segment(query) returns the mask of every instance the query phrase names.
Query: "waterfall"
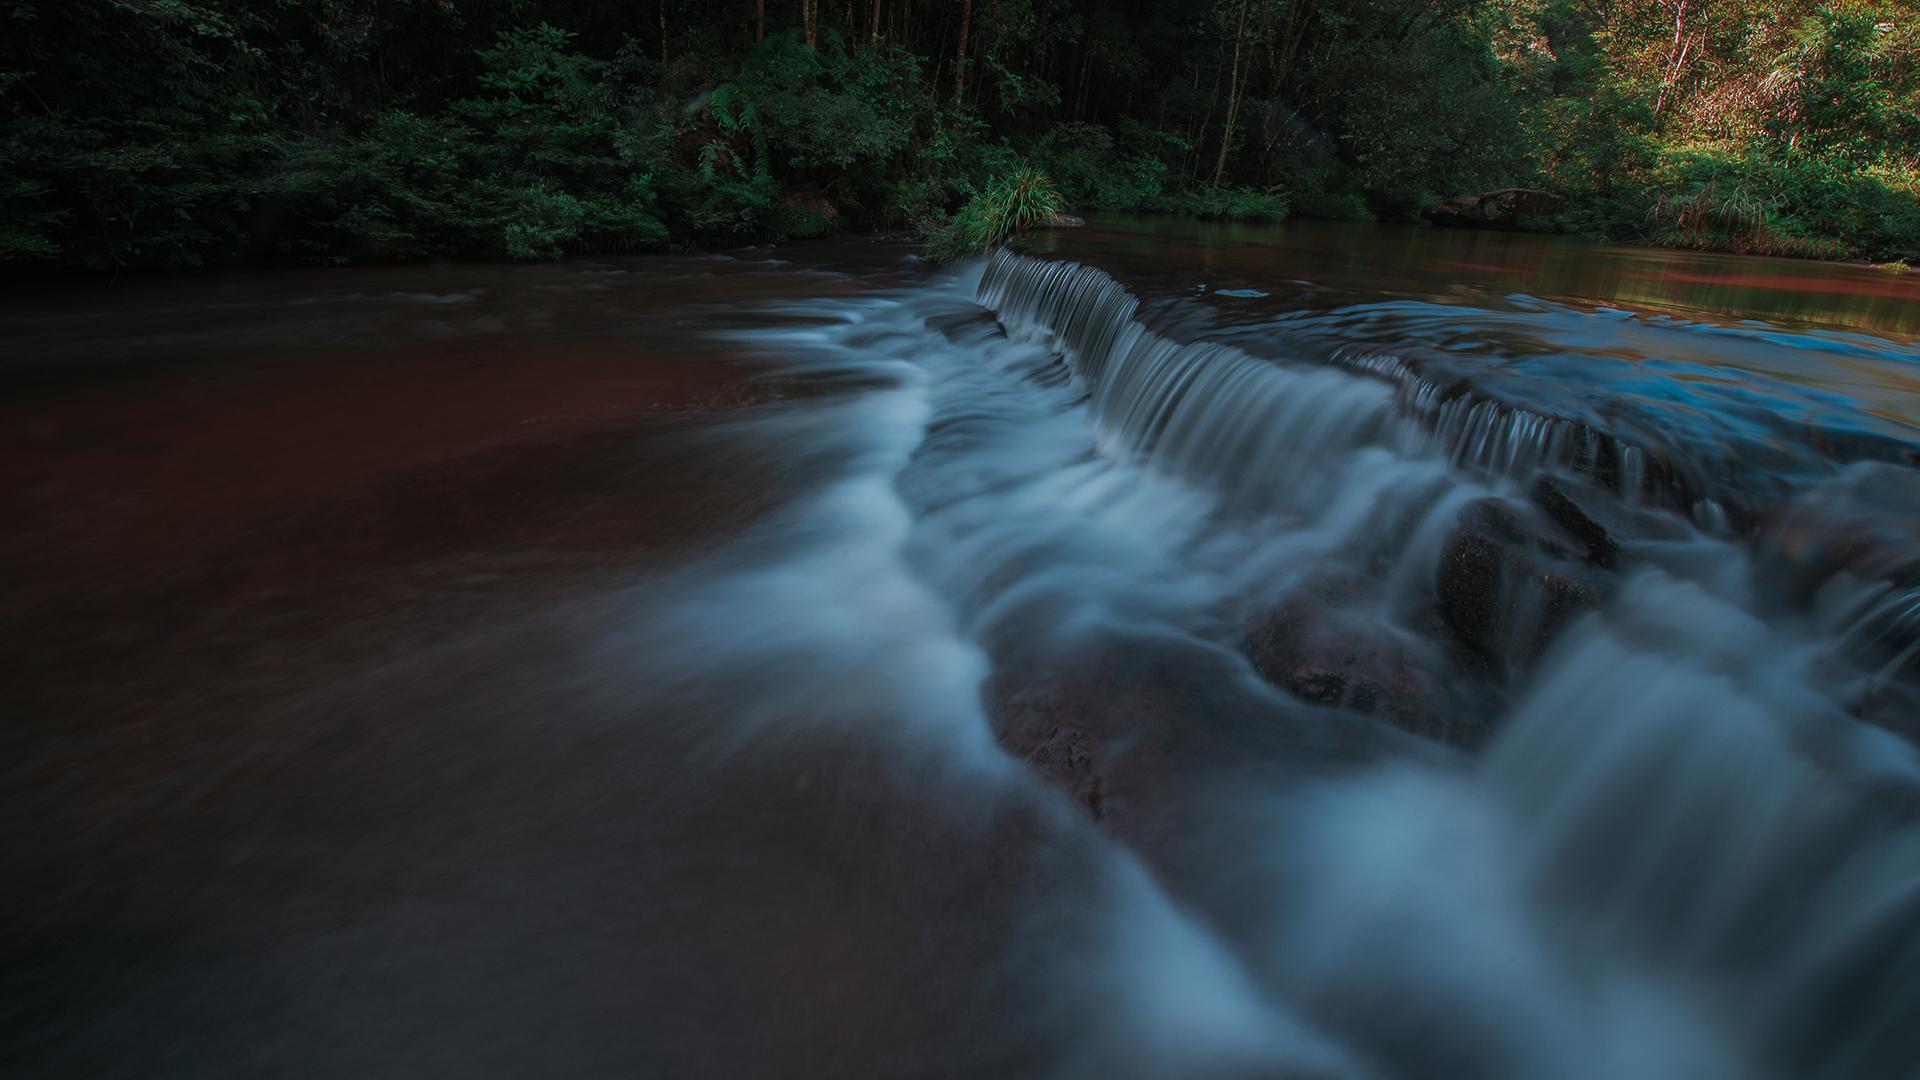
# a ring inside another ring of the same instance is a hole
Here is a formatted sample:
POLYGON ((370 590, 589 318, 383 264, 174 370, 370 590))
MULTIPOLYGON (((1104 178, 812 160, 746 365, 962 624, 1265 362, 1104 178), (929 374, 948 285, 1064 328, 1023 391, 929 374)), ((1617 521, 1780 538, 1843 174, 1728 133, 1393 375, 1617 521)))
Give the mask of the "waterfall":
POLYGON ((1287 365, 1252 356, 1228 344, 1175 342, 1147 328, 1138 317, 1139 300, 1106 273, 1080 263, 1037 259, 1002 250, 989 257, 979 281, 977 296, 1012 331, 1046 338, 1062 352, 1090 394, 1103 428, 1119 447, 1158 457, 1169 469, 1213 471, 1216 483, 1222 465, 1265 480, 1223 482, 1245 489, 1295 474, 1289 465, 1304 456, 1377 442, 1404 452, 1426 452, 1489 480, 1523 483, 1544 471, 1563 470, 1590 476, 1631 503, 1645 502, 1691 515, 1700 527, 1722 533, 1736 526, 1725 508, 1682 470, 1665 466, 1649 450, 1584 423, 1550 416, 1477 394, 1465 386, 1441 386, 1390 354, 1336 351, 1329 364, 1287 365), (1367 384, 1384 384, 1390 393, 1376 393, 1367 384))
MULTIPOLYGON (((1083 413, 1108 458, 1201 486, 1253 520, 1238 525, 1232 559, 1256 570, 1228 586, 1243 596, 1261 574, 1309 584, 1277 639, 1284 650, 1318 649, 1311 626, 1334 625, 1335 658, 1362 656, 1360 670, 1316 671, 1296 694, 1345 678, 1345 693, 1310 698, 1365 714, 1352 688, 1391 697, 1392 678, 1365 683, 1368 651, 1391 657, 1390 676, 1418 669, 1421 623, 1408 598, 1433 595, 1435 567, 1483 550, 1505 580, 1486 588, 1486 608, 1508 619, 1494 652, 1513 655, 1529 634, 1552 633, 1536 669, 1516 675, 1511 705, 1478 759, 1462 770, 1398 764, 1293 786, 1207 797, 1186 819, 1178 847, 1232 853, 1233 869, 1201 868, 1191 888, 1270 990, 1388 1076, 1902 1076, 1920 1056, 1920 1036, 1907 1020, 1920 999, 1920 757, 1909 744, 1850 718, 1832 693, 1831 665, 1863 663, 1875 679, 1900 677, 1919 651, 1920 596, 1900 577, 1854 588, 1815 625, 1757 616, 1751 583, 1767 576, 1735 543, 1727 509, 1638 444, 1428 380, 1395 356, 1354 351, 1325 366, 1274 362, 1217 341, 1174 342, 1143 325, 1136 298, 1098 269, 1001 253, 986 263, 975 293, 1017 345, 1059 357, 1079 395, 1050 406, 1065 417, 1083 413), (1656 526, 1604 535, 1629 549, 1622 569, 1579 568, 1608 582, 1586 605, 1552 615, 1563 594, 1524 587, 1569 571, 1521 493, 1542 477, 1585 479, 1618 505, 1557 506, 1561 525, 1598 527, 1585 514, 1656 526), (1378 608, 1351 598, 1371 588, 1398 599, 1378 608), (1446 547, 1464 529, 1479 547, 1446 547)), ((1169 722, 1206 728, 1216 718, 1193 712, 1169 722)), ((1218 549, 1217 542, 1179 548, 1187 559, 1218 549)))
POLYGON ((1149 331, 1135 317, 1138 301, 1107 275, 1079 264, 1043 262, 1002 252, 989 260, 977 293, 1011 334, 1057 347, 1088 394, 1104 447, 1215 486, 1244 508, 1267 511, 1310 505, 1326 497, 1324 471, 1312 467, 1326 458, 1378 445, 1410 445, 1412 431, 1398 415, 1387 389, 1331 369, 1282 367, 1250 356, 1230 346, 1204 342, 1183 345, 1149 331))
POLYGON ((1006 254, 940 269, 890 243, 783 247, 777 267, 754 254, 490 270, 470 339, 400 295, 425 354, 329 395, 329 365, 194 364, 49 408, 14 434, 72 461, 28 498, 67 524, 32 523, 56 585, 22 591, 28 687, 12 758, 20 881, 1 967, 18 1075, 538 1075, 1489 1080, 1920 1080, 1920 435, 1905 443, 1833 384, 1906 370, 1817 348, 1800 364, 1732 365, 1818 339, 1793 327, 1652 331, 1629 315, 1456 294, 1439 303, 1215 288, 1205 301, 1142 302, 1115 272, 1006 254), (205 442, 155 412, 274 436, 232 502, 205 442), (334 472, 341 416, 398 425, 389 469, 334 472), (289 558, 340 557, 320 599, 281 580, 289 558), (88 557, 92 523, 132 522, 128 563, 88 557), (346 532, 317 546, 280 544, 338 510, 346 532), (1715 334, 1729 367, 1690 362, 1688 334, 1715 334), (198 517, 199 555, 176 563, 174 523, 198 517))

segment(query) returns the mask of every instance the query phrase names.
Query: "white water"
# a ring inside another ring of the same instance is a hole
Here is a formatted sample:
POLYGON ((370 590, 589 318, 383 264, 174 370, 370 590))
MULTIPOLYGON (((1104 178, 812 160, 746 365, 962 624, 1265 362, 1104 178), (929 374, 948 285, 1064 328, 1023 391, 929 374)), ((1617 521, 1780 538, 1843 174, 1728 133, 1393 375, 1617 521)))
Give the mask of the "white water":
POLYGON ((1237 650, 1244 624, 1307 582, 1341 574, 1363 581, 1344 616, 1414 641, 1444 545, 1462 508, 1571 461, 1567 430, 1487 408, 1438 424, 1376 373, 1275 365, 1211 343, 1179 345, 1146 332, 1117 285, 1078 267, 1000 264, 892 297, 805 305, 812 327, 749 335, 786 372, 846 382, 844 393, 761 412, 709 437, 782 446, 795 499, 745 535, 648 590, 642 624, 614 648, 643 658, 656 688, 697 733, 705 766, 827 742, 877 748, 884 770, 837 782, 883 787, 922 812, 982 822, 1028 813, 1049 854, 1017 890, 1018 913, 990 971, 944 970, 943 978, 978 981, 998 1020, 979 1040, 1046 1043, 1046 1072, 1080 1076, 1253 1075, 1552 1077, 1904 1077, 1920 1062, 1920 761, 1907 743, 1846 718, 1814 674, 1830 643, 1808 620, 1759 617, 1743 550, 1705 535, 1642 545, 1615 598, 1568 629, 1512 696, 1496 737, 1472 759, 1385 728, 1374 715, 1308 706, 1264 682, 1237 650), (1165 783, 1109 792, 1114 823, 1100 826, 997 744, 983 697, 991 676, 1091 669, 1122 685, 1176 682, 1140 746, 1166 735, 1184 748, 1156 766, 1165 783))

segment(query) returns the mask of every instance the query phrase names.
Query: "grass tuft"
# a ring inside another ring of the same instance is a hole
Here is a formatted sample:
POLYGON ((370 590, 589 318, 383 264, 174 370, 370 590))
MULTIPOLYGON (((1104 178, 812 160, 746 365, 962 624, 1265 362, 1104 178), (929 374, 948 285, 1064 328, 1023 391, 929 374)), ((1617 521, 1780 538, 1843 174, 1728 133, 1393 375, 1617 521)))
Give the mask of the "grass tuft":
POLYGON ((966 203, 955 216, 929 239, 929 252, 935 259, 945 262, 982 253, 1035 226, 1049 221, 1063 209, 1063 201, 1051 178, 1043 170, 1030 166, 1023 166, 996 178, 966 203))
POLYGON ((1837 258, 1844 254, 1844 246, 1837 241, 1803 236, 1780 227, 1770 206, 1745 183, 1723 185, 1718 177, 1685 194, 1664 194, 1655 201, 1648 215, 1658 228, 1657 239, 1670 246, 1746 254, 1809 258, 1837 258))

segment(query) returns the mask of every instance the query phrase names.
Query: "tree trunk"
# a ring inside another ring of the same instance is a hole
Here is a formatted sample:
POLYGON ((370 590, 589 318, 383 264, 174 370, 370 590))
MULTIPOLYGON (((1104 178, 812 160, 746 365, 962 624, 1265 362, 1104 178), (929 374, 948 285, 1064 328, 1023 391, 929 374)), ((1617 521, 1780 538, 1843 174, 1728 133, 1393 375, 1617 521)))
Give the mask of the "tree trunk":
POLYGON ((1248 4, 1248 0, 1241 0, 1229 78, 1229 97, 1222 138, 1213 181, 1216 188, 1221 182, 1233 135, 1241 87, 1240 70, 1240 57, 1248 4))
POLYGON ((1075 120, 1081 120, 1085 114, 1092 58, 1091 43, 1083 38, 1081 49, 1081 68, 1073 115, 1075 120))
POLYGON ((757 17, 756 30, 756 42, 763 40, 765 35, 765 0, 756 0, 756 13, 757 17))
POLYGON ((962 107, 966 80, 966 56, 970 27, 970 20, 973 0, 963 0, 962 20, 955 62, 955 94, 954 101, 956 109, 962 107))
POLYGON ((666 0, 659 0, 658 14, 661 37, 661 48, 662 68, 665 69, 669 64, 667 33, 666 0))
POLYGON ((871 23, 870 43, 877 46, 880 37, 881 17, 882 8, 881 0, 873 0, 872 16, 871 23))
POLYGON ((1686 33, 1685 23, 1689 0, 1680 0, 1676 8, 1673 41, 1665 59, 1663 76, 1654 107, 1654 117, 1658 120, 1664 113, 1692 45, 1692 36, 1686 33))
POLYGON ((803 29, 806 44, 810 49, 817 46, 817 9, 818 0, 802 0, 803 29))
MULTIPOLYGON (((1213 113, 1218 105, 1218 93, 1221 81, 1221 72, 1216 63, 1215 72, 1215 84, 1209 95, 1207 108, 1193 137, 1190 151, 1183 155, 1183 175, 1191 171, 1192 179, 1197 182, 1200 173, 1204 167, 1204 141, 1213 113)), ((1196 90, 1199 76, 1198 65, 1195 69, 1196 90)))
POLYGON ((1289 5, 1283 43, 1278 63, 1272 68, 1275 92, 1284 93, 1287 87, 1292 62, 1299 42, 1306 36, 1304 31, 1311 16, 1311 0, 1295 0, 1289 5))

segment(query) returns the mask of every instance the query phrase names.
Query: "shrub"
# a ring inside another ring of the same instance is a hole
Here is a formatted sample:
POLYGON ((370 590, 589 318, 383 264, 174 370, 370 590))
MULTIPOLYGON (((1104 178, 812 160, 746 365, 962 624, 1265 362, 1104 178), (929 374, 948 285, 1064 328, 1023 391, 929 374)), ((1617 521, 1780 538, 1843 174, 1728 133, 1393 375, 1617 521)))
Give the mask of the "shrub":
POLYGON ((1287 218, 1289 210, 1289 196, 1280 192, 1265 192, 1247 188, 1221 187, 1205 187, 1159 197, 1152 205, 1157 210, 1216 220, 1279 222, 1287 218))
POLYGON ((1066 206, 1076 209, 1129 210, 1145 208, 1161 195, 1167 165, 1157 152, 1166 138, 1137 124, 1124 125, 1119 138, 1100 124, 1066 123, 1053 126, 1034 148, 1034 161, 1055 179, 1066 206))
POLYGON ((1750 184, 1735 182, 1723 186, 1717 179, 1683 193, 1666 193, 1657 198, 1648 214, 1660 229, 1655 236, 1672 246, 1750 254, 1810 257, 1832 257, 1844 252, 1839 240, 1803 237, 1781 227, 1767 205, 1750 184))
POLYGON ((1310 190, 1303 190, 1290 195, 1292 217, 1309 220, 1367 222, 1375 220, 1363 197, 1357 193, 1310 190))
POLYGON ((1114 141, 1110 132, 1100 125, 1087 123, 1066 123, 1053 126, 1034 148, 1033 158, 1055 182, 1065 205, 1078 209, 1113 204, 1105 190, 1111 179, 1113 162, 1114 141))
POLYGON ((1051 178, 1037 167, 1024 166, 998 177, 967 202, 953 218, 930 239, 929 251, 937 260, 948 261, 984 252, 1033 226, 1048 221, 1061 211, 1062 199, 1051 178))
POLYGON ((1920 254, 1920 194, 1899 174, 1855 170, 1830 161, 1804 156, 1733 156, 1703 151, 1687 151, 1667 155, 1650 181, 1660 193, 1649 200, 1650 239, 1677 246, 1758 254, 1819 258, 1854 257, 1885 261, 1920 254))

